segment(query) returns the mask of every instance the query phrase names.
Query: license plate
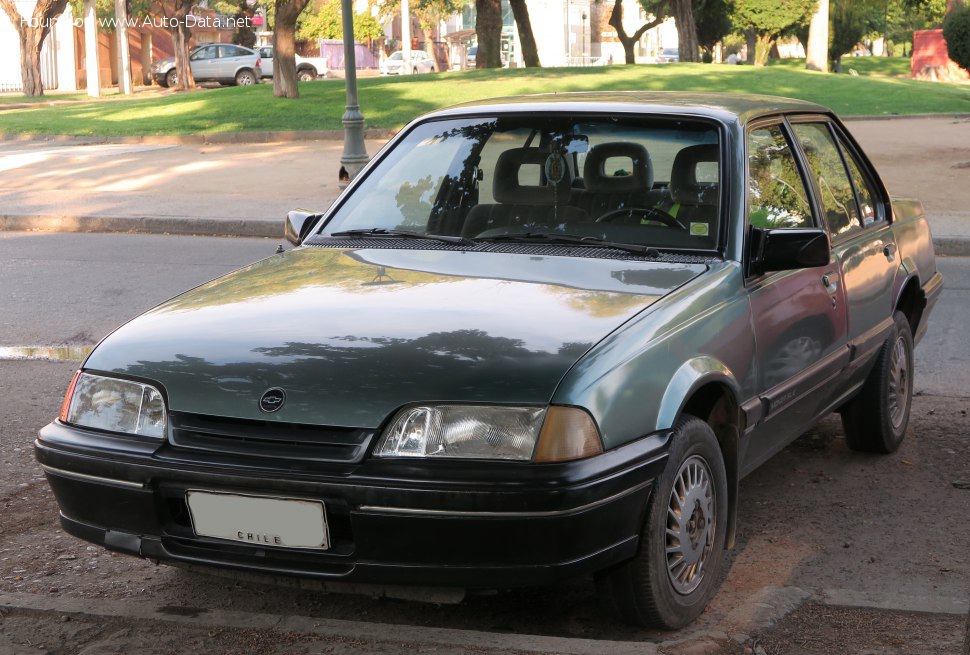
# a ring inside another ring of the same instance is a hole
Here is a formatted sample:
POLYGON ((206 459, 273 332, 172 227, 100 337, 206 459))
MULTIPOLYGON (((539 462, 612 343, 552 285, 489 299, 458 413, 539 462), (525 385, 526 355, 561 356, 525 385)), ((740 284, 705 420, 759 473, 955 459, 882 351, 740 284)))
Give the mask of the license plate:
POLYGON ((330 547, 325 508, 322 502, 314 501, 189 490, 186 494, 186 500, 190 513, 194 531, 198 536, 211 537, 262 546, 326 550, 330 547))

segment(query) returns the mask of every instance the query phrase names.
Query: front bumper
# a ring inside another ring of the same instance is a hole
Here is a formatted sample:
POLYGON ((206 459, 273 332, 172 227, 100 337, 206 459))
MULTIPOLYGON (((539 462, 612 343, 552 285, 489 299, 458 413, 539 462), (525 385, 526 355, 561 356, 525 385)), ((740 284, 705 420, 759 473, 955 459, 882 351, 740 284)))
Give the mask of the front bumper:
POLYGON ((34 448, 61 509, 61 521, 66 532, 107 548, 148 558, 258 572, 367 583, 499 588, 547 584, 603 569, 634 556, 652 482, 664 468, 669 434, 653 434, 592 459, 562 464, 544 465, 460 461, 444 462, 365 460, 359 464, 308 469, 292 465, 285 467, 180 457, 172 446, 74 428, 55 422, 42 429, 34 448), (191 489, 323 500, 332 540, 330 550, 284 549, 196 536, 188 516, 184 493, 191 489))

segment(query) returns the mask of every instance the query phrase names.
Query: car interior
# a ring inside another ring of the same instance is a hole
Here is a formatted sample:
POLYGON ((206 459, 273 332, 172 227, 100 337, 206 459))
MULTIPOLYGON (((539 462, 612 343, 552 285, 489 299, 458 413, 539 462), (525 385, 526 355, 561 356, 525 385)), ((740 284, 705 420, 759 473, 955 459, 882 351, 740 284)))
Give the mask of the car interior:
POLYGON ((483 239, 540 233, 571 235, 678 250, 716 250, 720 194, 720 150, 717 130, 708 124, 683 122, 652 124, 648 122, 584 119, 510 120, 506 118, 441 130, 440 122, 420 126, 392 151, 381 165, 384 170, 349 199, 330 222, 327 231, 376 228, 483 239))

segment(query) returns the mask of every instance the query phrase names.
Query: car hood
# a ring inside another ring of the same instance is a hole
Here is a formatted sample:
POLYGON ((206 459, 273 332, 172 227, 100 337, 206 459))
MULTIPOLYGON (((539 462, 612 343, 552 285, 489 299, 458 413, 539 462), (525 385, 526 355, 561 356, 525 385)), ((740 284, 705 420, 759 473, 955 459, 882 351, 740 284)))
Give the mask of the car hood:
POLYGON ((549 401, 563 375, 594 344, 655 301, 707 269, 704 265, 590 258, 442 250, 344 249, 307 247, 274 256, 184 293, 131 321, 106 338, 89 356, 84 368, 148 379, 162 384, 171 410, 219 416, 338 426, 376 427, 404 403, 436 401, 543 404, 549 401), (260 395, 273 386, 286 390, 286 404, 275 414, 260 413, 260 395))

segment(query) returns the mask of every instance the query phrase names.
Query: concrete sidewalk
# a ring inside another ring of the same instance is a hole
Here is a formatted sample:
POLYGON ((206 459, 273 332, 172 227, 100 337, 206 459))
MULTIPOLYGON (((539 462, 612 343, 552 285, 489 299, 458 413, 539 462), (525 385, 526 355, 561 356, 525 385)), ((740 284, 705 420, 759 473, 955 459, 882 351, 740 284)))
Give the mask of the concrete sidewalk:
MULTIPOLYGON (((58 140, 54 142, 0 142, 0 229, 56 231, 124 231, 158 233, 280 237, 285 213, 294 207, 322 211, 340 194, 336 181, 343 142, 332 140, 255 144, 87 143, 58 140)), ((920 197, 929 217, 939 253, 970 256, 970 119, 945 117, 855 121, 848 124, 894 195, 920 197)), ((374 155, 384 143, 380 140, 367 141, 368 154, 374 155)))

